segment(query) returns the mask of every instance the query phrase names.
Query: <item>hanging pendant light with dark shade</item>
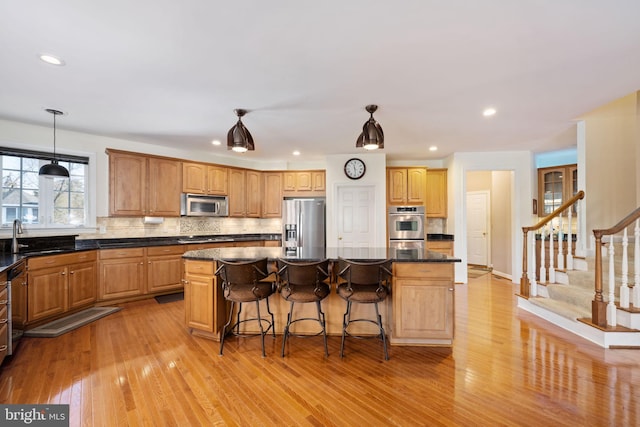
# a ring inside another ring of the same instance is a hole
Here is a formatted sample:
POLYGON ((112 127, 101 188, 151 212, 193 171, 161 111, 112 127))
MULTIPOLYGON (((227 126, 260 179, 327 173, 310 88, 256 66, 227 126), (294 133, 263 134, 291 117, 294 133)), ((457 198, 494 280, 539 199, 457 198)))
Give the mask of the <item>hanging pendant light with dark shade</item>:
POLYGON ((241 121, 241 119, 247 112, 247 110, 241 109, 236 109, 234 111, 238 117, 238 122, 229 131, 227 137, 227 148, 236 152, 242 153, 248 151, 253 151, 255 147, 253 139, 250 133, 241 121))
POLYGON ((53 115, 54 119, 53 124, 53 141, 54 145, 53 152, 53 158, 50 164, 46 164, 42 166, 39 170, 39 175, 51 178, 69 178, 69 171, 64 167, 58 164, 58 160, 56 158, 56 116, 64 114, 61 111, 53 109, 46 109, 47 112, 53 115))
POLYGON ((377 110, 378 106, 374 104, 365 106, 366 111, 370 113, 370 118, 363 126, 363 131, 359 136, 356 143, 356 147, 363 148, 370 150, 380 149, 384 148, 384 136, 382 128, 373 117, 373 113, 377 110))

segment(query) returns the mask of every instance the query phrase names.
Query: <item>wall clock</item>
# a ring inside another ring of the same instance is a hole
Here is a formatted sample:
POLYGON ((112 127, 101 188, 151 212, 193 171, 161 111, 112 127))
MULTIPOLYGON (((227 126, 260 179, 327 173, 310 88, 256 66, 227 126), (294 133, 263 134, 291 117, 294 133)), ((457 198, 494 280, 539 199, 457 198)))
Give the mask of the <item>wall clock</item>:
POLYGON ((363 177, 366 171, 366 167, 364 163, 361 159, 356 158, 352 158, 347 161, 344 166, 344 171, 347 177, 351 179, 359 179, 363 177))

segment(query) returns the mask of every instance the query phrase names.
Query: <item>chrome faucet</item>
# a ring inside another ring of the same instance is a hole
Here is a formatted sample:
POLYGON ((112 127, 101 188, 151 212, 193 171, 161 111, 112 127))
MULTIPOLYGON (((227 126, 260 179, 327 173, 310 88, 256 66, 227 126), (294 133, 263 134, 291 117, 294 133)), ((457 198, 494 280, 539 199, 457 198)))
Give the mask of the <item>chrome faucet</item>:
POLYGON ((13 223, 13 232, 11 252, 14 253, 18 253, 20 248, 25 247, 27 247, 27 245, 19 244, 17 240, 17 234, 22 234, 23 232, 22 222, 18 219, 15 219, 13 223))

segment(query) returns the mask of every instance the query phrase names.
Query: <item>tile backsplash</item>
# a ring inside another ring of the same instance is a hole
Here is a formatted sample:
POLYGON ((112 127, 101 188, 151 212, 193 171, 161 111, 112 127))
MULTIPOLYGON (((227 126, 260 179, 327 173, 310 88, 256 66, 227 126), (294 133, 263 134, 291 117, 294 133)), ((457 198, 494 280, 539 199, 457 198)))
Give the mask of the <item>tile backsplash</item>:
POLYGON ((161 223, 145 223, 144 218, 136 217, 98 217, 96 221, 98 233, 94 234, 81 234, 77 239, 93 239, 116 238, 177 236, 200 235, 271 233, 281 233, 281 226, 282 222, 280 218, 267 219, 257 218, 202 218, 194 217, 164 218, 161 223))

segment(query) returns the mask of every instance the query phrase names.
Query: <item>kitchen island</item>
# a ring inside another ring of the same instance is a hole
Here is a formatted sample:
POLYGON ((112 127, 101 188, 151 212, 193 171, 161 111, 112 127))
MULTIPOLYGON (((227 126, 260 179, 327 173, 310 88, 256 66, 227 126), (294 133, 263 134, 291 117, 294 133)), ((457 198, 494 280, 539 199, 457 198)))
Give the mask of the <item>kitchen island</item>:
MULTIPOLYGON (((393 279, 391 296, 381 306, 384 327, 389 336, 391 345, 449 346, 453 345, 454 329, 454 265, 459 259, 433 251, 426 251, 422 256, 393 258, 393 279)), ((377 261, 387 259, 390 252, 388 248, 300 248, 290 253, 279 247, 245 247, 241 248, 220 248, 190 251, 184 253, 185 315, 186 326, 192 334, 218 340, 220 331, 228 317, 228 304, 224 299, 220 284, 214 274, 218 260, 242 261, 265 257, 273 263, 279 258, 309 262, 327 258, 334 262, 342 258, 358 261, 377 261)), ((347 304, 335 293, 335 282, 332 291, 322 304, 326 317, 326 327, 328 335, 341 335, 343 315, 347 304)), ((270 306, 276 318, 276 332, 281 333, 286 321, 289 304, 276 293, 270 299, 270 306)), ((314 304, 300 304, 296 306, 300 316, 315 317, 314 304)), ((352 313, 354 317, 358 315, 371 316, 372 306, 355 304, 352 313)), ((296 334, 312 334, 318 331, 313 326, 302 323, 296 325, 296 334)), ((370 325, 364 323, 352 332, 362 334, 378 334, 370 325)), ((254 315, 252 304, 246 304, 242 311, 247 316, 254 315)), ((267 280, 276 280, 273 273, 267 280)))

